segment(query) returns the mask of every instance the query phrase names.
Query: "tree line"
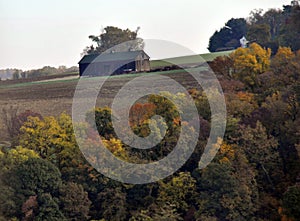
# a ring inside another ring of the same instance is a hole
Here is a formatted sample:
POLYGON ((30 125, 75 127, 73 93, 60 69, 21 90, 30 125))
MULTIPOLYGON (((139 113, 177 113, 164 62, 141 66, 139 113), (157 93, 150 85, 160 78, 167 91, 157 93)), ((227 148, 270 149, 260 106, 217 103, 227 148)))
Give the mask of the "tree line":
POLYGON ((264 12, 262 9, 253 10, 248 18, 233 18, 227 21, 224 27, 217 31, 210 37, 208 49, 211 52, 234 49, 240 47, 240 43, 239 40, 244 36, 251 42, 255 42, 266 48, 271 48, 273 53, 276 53, 279 46, 289 47, 294 51, 300 50, 300 10, 299 1, 292 1, 291 5, 284 5, 282 9, 270 9, 264 12))
POLYGON ((22 79, 26 79, 33 78, 50 76, 68 73, 73 73, 73 72, 77 73, 79 69, 75 66, 72 67, 60 66, 57 68, 49 66, 45 66, 42 68, 38 69, 34 69, 26 71, 24 71, 20 69, 8 69, 0 70, 0 75, 2 78, 2 80, 6 80, 10 79, 15 80, 22 79))

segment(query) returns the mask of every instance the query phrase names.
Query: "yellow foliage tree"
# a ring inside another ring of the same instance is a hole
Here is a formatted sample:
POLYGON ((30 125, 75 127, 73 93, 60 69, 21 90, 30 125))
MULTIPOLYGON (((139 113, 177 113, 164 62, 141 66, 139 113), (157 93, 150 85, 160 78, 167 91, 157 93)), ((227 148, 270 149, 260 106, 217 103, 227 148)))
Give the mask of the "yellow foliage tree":
POLYGON ((114 155, 122 159, 123 160, 128 160, 128 156, 126 151, 125 148, 124 148, 121 140, 114 138, 112 138, 108 140, 102 140, 103 143, 107 149, 111 151, 114 155))
POLYGON ((222 145, 220 147, 220 153, 221 157, 219 161, 221 164, 224 163, 228 163, 234 160, 235 154, 235 152, 232 146, 228 144, 224 143, 222 143, 222 145))
POLYGON ((30 158, 37 158, 39 157, 37 153, 35 151, 24 148, 20 146, 17 147, 8 151, 7 154, 7 160, 13 161, 16 164, 20 164, 26 161, 30 158))
POLYGON ((277 82, 282 82, 283 85, 289 84, 293 82, 298 79, 300 67, 300 62, 299 64, 300 59, 299 52, 294 53, 289 47, 279 47, 279 48, 276 54, 273 58, 271 62, 271 69, 277 78, 277 82))
POLYGON ((159 186, 159 192, 158 201, 163 204, 168 203, 172 204, 177 209, 182 209, 186 211, 189 207, 188 200, 192 200, 190 198, 194 193, 196 189, 196 180, 191 176, 189 172, 180 172, 177 176, 173 176, 172 179, 167 182, 160 181, 159 186))
POLYGON ((233 61, 233 77, 240 80, 244 83, 251 88, 252 88, 258 85, 257 79, 257 75, 265 72, 269 69, 270 65, 270 61, 271 51, 270 49, 264 49, 256 43, 252 43, 248 48, 239 48, 233 52, 230 56, 233 61))
POLYGON ((23 125, 20 130, 21 132, 19 141, 19 145, 23 147, 28 149, 33 150, 42 158, 49 160, 60 168, 70 164, 76 164, 75 161, 81 161, 81 156, 79 153, 79 148, 77 147, 73 131, 71 119, 69 115, 62 113, 58 118, 52 117, 45 117, 41 119, 37 117, 28 117, 28 119, 23 125))
POLYGON ((276 54, 272 60, 272 63, 277 63, 277 62, 282 65, 285 65, 289 63, 295 56, 296 55, 292 52, 291 48, 287 47, 279 47, 279 48, 276 54))

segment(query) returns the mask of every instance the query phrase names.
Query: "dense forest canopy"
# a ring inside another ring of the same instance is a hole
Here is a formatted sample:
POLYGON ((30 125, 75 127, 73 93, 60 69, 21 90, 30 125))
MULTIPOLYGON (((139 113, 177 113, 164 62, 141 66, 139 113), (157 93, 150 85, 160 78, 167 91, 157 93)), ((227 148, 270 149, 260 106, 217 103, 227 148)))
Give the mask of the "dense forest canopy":
MULTIPOLYGON (((98 133, 108 150, 121 160, 141 163, 157 161, 172 151, 181 127, 193 134, 193 124, 200 123, 201 128, 196 149, 191 157, 180 170, 173 175, 158 182, 142 185, 128 185, 107 178, 93 169, 80 152, 74 136, 71 117, 64 113, 57 117, 43 115, 30 111, 19 113, 11 109, 4 110, 7 128, 13 144, 9 147, 2 146, 0 152, 1 169, 0 174, 0 220, 191 220, 299 220, 300 188, 299 182, 300 132, 300 52, 293 52, 290 48, 280 47, 275 56, 271 57, 269 49, 264 49, 254 42, 247 48, 239 48, 227 57, 218 57, 210 65, 217 75, 225 93, 227 109, 227 125, 225 137, 219 140, 221 147, 213 162, 203 170, 198 170, 198 163, 206 144, 209 133, 211 115, 206 93, 197 89, 190 89, 189 93, 193 97, 200 115, 199 123, 192 119, 182 122, 174 105, 165 98, 158 95, 152 95, 143 103, 136 103, 131 109, 129 122, 132 129, 138 136, 145 137, 149 132, 150 118, 154 115, 163 115, 166 121, 160 125, 156 125, 155 130, 157 134, 162 134, 162 128, 167 129, 163 141, 150 151, 133 149, 123 143, 115 134, 111 120, 112 114, 110 107, 97 108, 86 115, 88 125, 82 125, 82 131, 88 131, 85 147, 92 150, 99 141, 98 133), (91 120, 95 114, 96 124, 94 128, 91 120)), ((182 94, 172 95, 176 99, 182 99, 182 94)), ((186 136, 186 146, 189 140, 186 136)))

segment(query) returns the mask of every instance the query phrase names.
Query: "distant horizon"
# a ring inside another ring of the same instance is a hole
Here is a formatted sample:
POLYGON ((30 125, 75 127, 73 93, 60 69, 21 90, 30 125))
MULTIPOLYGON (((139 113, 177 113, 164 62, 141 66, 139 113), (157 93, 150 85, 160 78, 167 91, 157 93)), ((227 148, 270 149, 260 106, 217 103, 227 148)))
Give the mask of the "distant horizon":
MULTIPOLYGON (((291 4, 291 0, 283 1, 277 0, 271 1, 267 0, 261 1, 256 0, 242 3, 236 0, 229 0, 225 2, 212 2, 191 0, 187 3, 177 0, 173 0, 144 2, 132 0, 124 1, 113 0, 108 2, 103 0, 90 0, 89 2, 81 0, 67 1, 61 1, 57 0, 47 1, 27 0, 29 1, 15 0, 8 1, 0 0, 0 17, 1 39, 0 44, 1 56, 0 69, 20 69, 24 71, 38 69, 47 66, 55 67, 64 66, 70 67, 77 66, 84 48, 92 44, 88 36, 100 34, 103 27, 114 26, 124 29, 136 30, 140 26, 139 37, 146 39, 161 39, 177 43, 186 47, 198 54, 206 54, 209 40, 213 33, 223 27, 230 18, 247 18, 252 10, 261 8, 265 11, 271 8, 282 9, 283 5, 291 4)), ((163 57, 155 57, 160 60, 163 57)))

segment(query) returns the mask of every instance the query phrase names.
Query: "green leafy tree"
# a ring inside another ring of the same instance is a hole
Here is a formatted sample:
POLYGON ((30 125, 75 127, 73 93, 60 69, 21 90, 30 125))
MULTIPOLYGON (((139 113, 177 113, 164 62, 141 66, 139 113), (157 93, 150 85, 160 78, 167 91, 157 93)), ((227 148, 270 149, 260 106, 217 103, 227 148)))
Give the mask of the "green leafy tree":
POLYGON ((46 193, 45 193, 38 197, 38 204, 39 206, 37 215, 36 215, 34 220, 39 221, 49 220, 58 221, 65 221, 67 220, 59 209, 59 207, 56 201, 52 197, 50 194, 46 193))
POLYGON ((197 220, 210 220, 208 218, 222 220, 251 220, 257 210, 258 191, 255 182, 255 174, 253 169, 249 165, 244 153, 236 146, 223 143, 220 148, 220 150, 213 162, 209 164, 206 168, 200 171, 197 170, 194 172, 196 177, 200 195, 197 199, 198 205, 198 210, 196 213, 197 220), (199 176, 195 174, 200 173, 199 176))
POLYGON ((272 49, 272 53, 276 53, 278 46, 282 45, 282 35, 288 34, 283 31, 287 21, 291 17, 281 9, 270 9, 264 12, 261 8, 260 10, 255 10, 250 13, 250 17, 248 19, 249 24, 248 25, 248 29, 247 38, 260 44, 264 46, 264 47, 268 47, 272 49))
POLYGON ((261 45, 266 46, 271 40, 271 27, 267 24, 253 24, 248 28, 247 37, 247 38, 260 44, 261 45))
POLYGON ((17 201, 16 203, 15 195, 15 191, 13 188, 3 181, 4 178, 7 178, 1 174, 0 177, 0 220, 3 221, 9 220, 10 218, 15 217, 17 212, 15 212, 19 209, 20 203, 19 205, 17 201))
POLYGON ((98 131, 100 136, 102 136, 108 139, 113 136, 115 137, 114 129, 112 123, 112 112, 110 108, 109 107, 106 107, 102 108, 95 108, 95 110, 89 111, 86 115, 86 121, 88 122, 90 126, 94 126, 98 131))
MULTIPOLYGON (((4 213, 9 217, 16 217, 20 218, 29 214, 26 212, 30 212, 31 208, 27 209, 25 208, 22 212, 22 206, 26 206, 26 202, 31 196, 35 196, 39 197, 45 193, 55 196, 59 192, 57 192, 61 183, 61 175, 57 167, 45 160, 34 157, 24 160, 28 157, 23 157, 15 162, 18 163, 14 165, 8 170, 7 170, 2 178, 4 178, 3 186, 1 185, 2 192, 3 191, 9 199, 1 205, 8 210, 4 213)), ((33 215, 35 216, 37 212, 33 210, 33 215)), ((6 199, 1 197, 0 201, 4 200, 6 199)))
POLYGON ((296 51, 300 49, 300 22, 299 24, 300 16, 300 8, 299 4, 291 4, 293 5, 288 5, 284 6, 284 9, 283 14, 286 18, 286 22, 283 26, 281 30, 280 37, 279 41, 281 46, 289 47, 294 51, 296 51))
POLYGON ((96 42, 96 48, 92 45, 86 48, 83 53, 86 54, 93 54, 102 53, 106 51, 112 51, 110 50, 119 51, 140 50, 142 50, 144 46, 143 41, 143 40, 137 37, 139 29, 138 27, 136 31, 132 31, 128 29, 123 30, 119 28, 111 26, 106 26, 102 32, 99 36, 91 35, 89 37, 95 44, 96 42), (124 42, 127 42, 121 47, 114 47, 124 42))
POLYGON ((269 9, 264 13, 262 21, 261 21, 258 23, 263 23, 269 25, 270 28, 271 38, 272 41, 277 41, 278 37, 280 33, 280 30, 284 24, 284 17, 281 9, 269 9))
POLYGON ((13 187, 18 183, 12 176, 16 175, 12 172, 15 170, 22 164, 28 160, 32 158, 39 158, 38 154, 33 151, 34 150, 29 150, 25 148, 19 147, 7 149, 0 150, 0 163, 1 167, 0 172, 0 217, 5 217, 5 220, 8 220, 13 217, 21 216, 20 209, 25 198, 22 194, 18 194, 18 189, 13 187))
POLYGON ((45 193, 56 194, 62 182, 61 178, 61 174, 57 167, 51 163, 43 159, 37 158, 31 158, 26 161, 18 166, 15 170, 13 174, 17 180, 15 188, 18 192, 24 194, 25 196, 38 195, 45 193))
POLYGON ((127 217, 126 202, 126 193, 125 193, 119 188, 114 188, 116 189, 110 188, 106 188, 98 194, 97 198, 96 205, 95 205, 99 212, 100 217, 98 218, 103 218, 106 220, 114 220, 119 221, 123 220, 127 217))
POLYGON ((45 193, 50 193, 54 194, 57 193, 58 189, 61 184, 61 175, 57 167, 45 160, 38 158, 30 158, 19 166, 16 170, 15 174, 17 175, 21 185, 19 191, 24 191, 25 195, 27 193, 33 194, 32 193, 36 194, 45 193))
POLYGON ((225 26, 220 29, 220 31, 216 31, 211 37, 210 36, 208 49, 211 53, 212 52, 229 49, 234 49, 240 47, 240 43, 239 40, 245 35, 246 35, 247 30, 247 26, 246 21, 244 18, 232 18, 226 22, 225 26))

